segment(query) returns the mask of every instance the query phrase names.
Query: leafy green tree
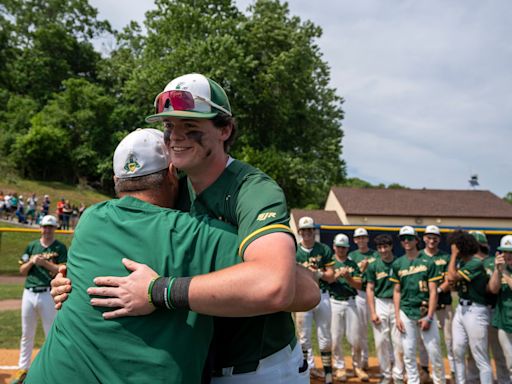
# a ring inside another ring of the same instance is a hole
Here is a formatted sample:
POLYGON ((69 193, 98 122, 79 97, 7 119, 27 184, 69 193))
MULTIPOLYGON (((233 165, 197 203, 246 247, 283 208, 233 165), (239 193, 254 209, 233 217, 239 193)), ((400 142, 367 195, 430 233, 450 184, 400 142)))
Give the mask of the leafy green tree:
POLYGON ((511 204, 512 204, 512 192, 508 192, 503 199, 507 202, 511 204))

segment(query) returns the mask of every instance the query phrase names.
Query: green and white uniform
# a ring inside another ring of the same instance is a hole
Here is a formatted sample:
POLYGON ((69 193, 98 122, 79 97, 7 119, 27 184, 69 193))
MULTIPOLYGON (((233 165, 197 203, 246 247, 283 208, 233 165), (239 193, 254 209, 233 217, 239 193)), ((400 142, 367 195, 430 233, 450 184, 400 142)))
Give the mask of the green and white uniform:
POLYGON ((192 217, 188 214, 159 207, 128 196, 122 198, 101 203, 87 209, 81 219, 75 233, 69 256, 68 274, 73 282, 73 289, 64 307, 59 311, 50 335, 30 370, 26 383, 69 383, 79 381, 85 383, 139 383, 148 381, 171 383, 199 383, 213 333, 213 318, 182 309, 172 311, 158 309, 150 315, 138 317, 126 317, 106 322, 102 317, 103 309, 91 306, 86 289, 94 285, 93 280, 98 275, 124 276, 129 273, 120 261, 124 256, 147 265, 163 276, 193 276, 232 266, 241 260, 237 254, 238 241, 236 230, 230 225, 204 217, 192 217))
MULTIPOLYGON (((506 360, 506 365, 509 371, 512 372, 512 290, 506 279, 503 276, 501 283, 501 287, 498 294, 496 306, 492 321, 492 325, 498 329, 498 338, 506 360)), ((507 265, 505 273, 512 274, 512 268, 507 265)))
MULTIPOLYGON (((47 336, 56 315, 53 300, 50 294, 50 284, 52 277, 47 269, 38 265, 33 265, 27 275, 24 286, 24 290, 22 300, 22 335, 20 343, 19 369, 29 370, 36 331, 38 315, 41 317, 43 328, 47 336)), ((38 238, 29 244, 20 260, 20 264, 28 262, 30 258, 36 255, 42 255, 48 261, 55 264, 62 264, 66 262, 67 258, 67 249, 65 245, 57 240, 47 247, 43 246, 38 238)))
MULTIPOLYGON (((317 336, 320 352, 330 352, 332 347, 331 330, 331 310, 328 287, 328 283, 320 279, 319 284, 321 292, 321 299, 318 305, 312 310, 305 312, 298 312, 296 315, 299 340, 305 357, 310 368, 314 367, 314 358, 312 346, 312 323, 314 318, 317 329, 317 336)), ((323 270, 334 265, 333 252, 331 248, 324 244, 315 241, 313 248, 309 249, 304 248, 300 243, 297 248, 296 257, 297 263, 307 267, 312 266, 320 270, 323 270)))
MULTIPOLYGON (((368 361, 368 334, 367 330, 368 328, 369 314, 366 299, 366 274, 363 272, 363 282, 362 289, 357 291, 356 304, 358 310, 358 314, 361 324, 359 337, 361 338, 362 347, 363 365, 367 367, 368 361)), ((365 253, 355 250, 349 253, 348 257, 357 263, 360 270, 362 269, 362 261, 368 260, 369 265, 371 264, 380 257, 377 251, 370 249, 365 253)), ((354 360, 355 355, 354 351, 352 351, 352 357, 354 360)))
POLYGON ((375 307, 376 313, 380 319, 380 324, 377 325, 373 324, 374 335, 378 359, 381 373, 384 378, 398 381, 404 379, 404 374, 403 351, 400 333, 396 327, 396 321, 393 300, 393 296, 394 284, 388 279, 392 274, 393 259, 387 263, 380 257, 369 265, 366 271, 366 281, 374 285, 375 307))
MULTIPOLYGON (((197 196, 194 192, 192 186, 188 185, 190 201, 190 214, 195 215, 206 214, 234 225, 238 229, 239 253, 242 259, 247 246, 260 237, 270 233, 281 232, 294 236, 289 226, 289 216, 283 191, 272 179, 258 169, 237 160, 230 159, 224 172, 206 189, 197 196)), ((281 312, 272 314, 247 318, 215 318, 214 353, 216 375, 223 376, 214 378, 214 382, 233 382, 238 379, 222 379, 229 376, 252 372, 256 370, 261 360, 289 347, 293 349, 297 344, 294 324, 290 313, 281 312)), ((238 380, 247 382, 246 374, 238 380)), ((298 365, 302 365, 302 356, 298 365)), ((265 380, 260 376, 261 382, 265 380)))
MULTIPOLYGON (((354 367, 362 368, 363 361, 362 353, 361 326, 355 301, 357 294, 357 290, 349 285, 345 278, 339 277, 336 282, 329 285, 332 316, 331 321, 331 333, 333 336, 333 367, 337 369, 344 369, 345 367, 343 348, 343 338, 346 336, 352 348, 354 358, 353 363, 354 367)), ((348 257, 342 262, 336 256, 334 267, 335 273, 342 268, 348 268, 351 277, 356 280, 362 280, 362 275, 356 263, 348 257)))
POLYGON ((457 289, 460 301, 455 313, 453 324, 453 347, 455 362, 455 371, 457 383, 466 383, 466 370, 465 357, 468 345, 479 371, 480 382, 484 384, 492 383, 492 370, 490 363, 488 349, 488 336, 489 314, 486 297, 486 289, 488 278, 482 260, 473 255, 468 261, 458 260, 458 274, 463 278, 457 282, 457 289))
POLYGON ((408 378, 408 383, 419 384, 419 374, 416 359, 417 338, 421 337, 432 365, 432 374, 434 383, 445 383, 443 360, 441 352, 438 328, 436 325, 437 319, 435 315, 432 324, 428 330, 421 331, 418 320, 426 316, 428 308, 429 294, 429 282, 438 282, 443 278, 438 272, 434 262, 431 258, 417 256, 413 259, 409 259, 406 254, 393 261, 393 275, 389 278, 393 282, 400 285, 400 318, 405 327, 405 333, 401 334, 404 356, 404 361, 408 378))

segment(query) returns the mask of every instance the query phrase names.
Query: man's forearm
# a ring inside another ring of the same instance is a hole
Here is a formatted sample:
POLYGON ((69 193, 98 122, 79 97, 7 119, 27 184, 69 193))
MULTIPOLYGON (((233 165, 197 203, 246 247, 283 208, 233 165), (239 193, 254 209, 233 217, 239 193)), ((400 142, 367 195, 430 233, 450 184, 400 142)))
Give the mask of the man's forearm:
POLYGON ((320 301, 320 292, 319 287, 311 272, 305 268, 299 265, 296 266, 295 293, 294 298, 290 306, 284 310, 288 312, 304 312, 313 309, 320 301))
POLYGON ((427 314, 429 318, 433 318, 434 315, 436 310, 437 304, 437 284, 434 282, 430 282, 428 283, 429 289, 429 297, 428 314, 427 314))
POLYGON ((488 283, 489 291, 494 294, 498 294, 499 291, 501 287, 501 281, 502 275, 498 268, 495 268, 488 283))
POLYGON ((376 313, 375 308, 374 289, 374 288, 373 284, 368 283, 366 288, 367 300, 368 307, 369 309, 370 315, 373 319, 373 317, 376 313))

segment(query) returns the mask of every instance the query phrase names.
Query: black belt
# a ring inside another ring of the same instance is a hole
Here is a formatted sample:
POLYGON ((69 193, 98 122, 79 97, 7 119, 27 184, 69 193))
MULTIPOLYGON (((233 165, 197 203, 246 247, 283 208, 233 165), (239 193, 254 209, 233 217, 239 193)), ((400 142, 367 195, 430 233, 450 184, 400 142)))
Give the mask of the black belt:
MULTIPOLYGON (((256 371, 260 362, 259 360, 254 362, 250 362, 234 366, 233 367, 232 373, 233 375, 238 374, 242 374, 256 371)), ((292 350, 294 349, 297 343, 297 340, 295 336, 294 336, 292 340, 290 341, 289 345, 292 350)), ((213 374, 214 377, 221 377, 223 376, 222 371, 222 369, 218 370, 215 370, 213 374)))
POLYGON ((459 302, 460 305, 462 305, 470 306, 474 303, 470 300, 468 300, 460 299, 459 302))
POLYGON ((25 288, 34 293, 39 293, 51 291, 49 290, 52 288, 48 287, 32 287, 28 288, 25 288))

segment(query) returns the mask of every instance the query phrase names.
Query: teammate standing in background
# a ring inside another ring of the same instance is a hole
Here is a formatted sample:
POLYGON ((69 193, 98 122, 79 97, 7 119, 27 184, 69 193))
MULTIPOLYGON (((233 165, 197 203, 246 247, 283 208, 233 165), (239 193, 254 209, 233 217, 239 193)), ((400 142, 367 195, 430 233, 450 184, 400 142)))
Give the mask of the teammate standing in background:
POLYGON ((395 284, 393 297, 397 327, 401 334, 404 352, 404 361, 408 378, 408 384, 419 384, 420 382, 416 357, 417 340, 419 334, 424 343, 432 365, 433 380, 435 384, 445 383, 444 365, 440 345, 440 340, 435 311, 437 304, 437 282, 443 277, 438 274, 434 263, 430 258, 419 257, 418 244, 418 239, 415 229, 409 226, 403 226, 398 233, 405 254, 393 262, 393 275, 389 278, 395 284))
POLYGON ((495 309, 492 320, 492 325, 498 329, 498 339, 504 353, 509 374, 512 373, 512 235, 506 235, 500 241, 500 245, 495 260, 495 267, 490 281, 489 286, 491 292, 498 295, 495 309))
MULTIPOLYGON (((354 261, 358 266, 363 276, 369 264, 375 261, 375 259, 379 257, 377 252, 369 247, 369 236, 367 230, 361 227, 355 229, 353 236, 353 240, 356 244, 358 249, 353 251, 348 254, 348 257, 354 261)), ((360 337, 362 341, 362 354, 363 364, 361 368, 366 369, 368 368, 368 319, 369 319, 367 303, 366 302, 366 284, 363 278, 363 285, 358 291, 356 298, 356 303, 358 310, 358 315, 361 323, 360 332, 360 337)), ((352 358, 355 358, 353 350, 352 352, 352 358)))
MULTIPOLYGON (((488 344, 489 348, 492 353, 496 368, 496 374, 493 382, 499 384, 511 384, 510 372, 507 368, 506 360, 498 339, 498 330, 490 324, 488 328, 488 344)), ((488 278, 490 279, 494 270, 495 257, 490 255, 488 241, 486 235, 480 231, 470 231, 469 233, 477 240, 479 247, 479 251, 474 255, 482 261, 488 278)), ((474 359, 470 352, 466 361, 467 365, 466 370, 468 384, 475 384, 479 382, 479 372, 474 359)), ((490 314, 490 321, 492 321, 497 299, 496 295, 489 291, 486 294, 486 299, 490 314)))
POLYGON ((328 282, 333 280, 334 275, 333 264, 334 266, 333 253, 331 248, 324 244, 315 241, 315 227, 314 220, 310 217, 306 216, 299 218, 298 229, 301 240, 298 245, 297 249, 296 258, 297 262, 312 271, 318 277, 321 294, 321 299, 319 304, 312 310, 305 312, 297 312, 296 316, 299 338, 302 348, 305 364, 307 363, 310 368, 310 373, 312 377, 325 378, 325 384, 332 384, 332 354, 331 350, 332 346, 331 331, 331 307, 329 297, 328 282), (317 329, 317 336, 324 372, 315 367, 312 345, 312 322, 314 318, 317 329))
MULTIPOLYGON (((426 248, 420 250, 419 257, 427 257, 432 258, 437 269, 437 274, 444 276, 438 283, 437 291, 438 295, 436 314, 440 327, 443 331, 446 346, 450 372, 454 372, 454 364, 452 344, 452 325, 453 317, 451 289, 448 279, 445 278, 447 272, 450 255, 439 248, 441 237, 441 233, 438 227, 434 225, 430 225, 425 228, 423 239, 426 248)), ((420 373, 420 380, 422 383, 431 382, 428 370, 428 355, 422 342, 419 342, 419 348, 420 364, 421 368, 420 373)))
POLYGON ((331 307, 332 313, 331 328, 331 332, 333 336, 333 348, 334 366, 336 370, 335 376, 338 381, 346 381, 346 374, 343 350, 343 339, 345 334, 352 348, 354 372, 359 379, 366 382, 369 378, 363 367, 361 336, 361 325, 358 314, 355 299, 357 293, 357 289, 361 289, 362 285, 362 275, 356 263, 348 257, 349 241, 348 237, 344 234, 337 234, 334 240, 333 249, 335 250, 334 281, 329 287, 331 298, 331 307))
POLYGON ((451 255, 448 272, 448 279, 456 284, 459 297, 459 304, 456 310, 453 322, 453 349, 455 361, 456 384, 466 384, 465 359, 468 344, 479 371, 481 384, 492 384, 492 371, 489 358, 488 347, 488 336, 489 314, 486 299, 487 284, 488 280, 485 269, 481 260, 475 256, 479 249, 476 239, 467 232, 455 231, 449 236, 448 241, 451 247, 451 255))
POLYGON ((366 290, 370 317, 373 326, 376 349, 381 373, 383 378, 380 384, 404 384, 404 374, 403 351, 400 333, 397 328, 393 300, 393 283, 388 279, 392 274, 392 265, 394 261, 393 248, 393 239, 388 235, 378 235, 374 241, 380 257, 373 263, 368 266, 366 273, 367 285, 366 290))
POLYGON ((20 345, 19 370, 11 384, 21 384, 29 371, 38 318, 38 314, 41 318, 45 335, 47 335, 55 318, 56 312, 50 292, 50 281, 58 271, 58 265, 67 262, 67 249, 65 245, 55 239, 55 231, 58 225, 55 216, 47 215, 41 220, 41 238, 30 243, 25 250, 20 260, 20 275, 27 276, 22 299, 22 334, 20 345))

